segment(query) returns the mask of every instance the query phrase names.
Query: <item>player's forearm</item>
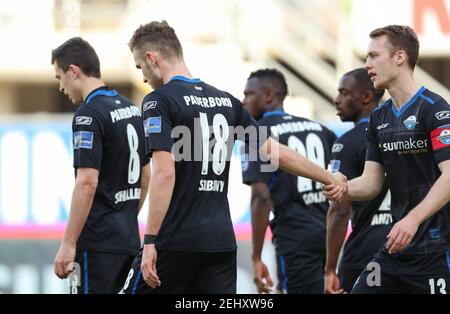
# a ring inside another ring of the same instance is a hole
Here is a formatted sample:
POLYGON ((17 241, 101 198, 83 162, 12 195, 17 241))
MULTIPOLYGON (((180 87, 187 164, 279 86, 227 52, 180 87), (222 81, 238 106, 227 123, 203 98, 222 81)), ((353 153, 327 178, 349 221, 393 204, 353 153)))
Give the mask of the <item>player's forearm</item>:
POLYGON ((141 176, 141 190, 139 204, 138 209, 139 213, 145 201, 148 191, 150 180, 151 175, 150 164, 145 165, 147 166, 142 167, 141 176))
POLYGON ((76 182, 73 192, 72 196, 70 213, 63 240, 63 242, 69 243, 74 245, 78 240, 80 234, 85 224, 91 208, 95 193, 96 189, 96 185, 88 182, 76 182))
POLYGON ((271 163, 285 171, 297 176, 305 177, 324 184, 335 184, 336 182, 333 177, 332 173, 317 165, 288 147, 279 143, 272 139, 268 139, 263 145, 260 150, 263 155, 270 160, 271 163))
POLYGON ((347 231, 348 224, 351 214, 351 203, 347 201, 339 203, 332 203, 328 212, 327 219, 326 257, 326 261, 325 272, 335 272, 337 265, 340 251, 344 242, 347 231))
POLYGON ((446 173, 444 172, 434 184, 424 199, 414 208, 410 212, 407 216, 413 216, 420 224, 429 218, 441 209, 445 205, 450 201, 450 173, 446 173))
POLYGON ((374 179, 367 177, 362 176, 348 181, 348 196, 349 200, 356 201, 364 201, 371 200, 377 196, 381 191, 383 182, 378 182, 374 179))
POLYGON ((269 218, 271 207, 271 203, 270 199, 255 198, 252 202, 252 237, 253 249, 252 260, 261 260, 261 255, 264 243, 267 227, 269 223, 269 218))
POLYGON ((146 230, 146 234, 158 235, 162 223, 169 207, 175 182, 175 169, 166 169, 164 170, 154 170, 150 179, 149 196, 149 209, 146 230))

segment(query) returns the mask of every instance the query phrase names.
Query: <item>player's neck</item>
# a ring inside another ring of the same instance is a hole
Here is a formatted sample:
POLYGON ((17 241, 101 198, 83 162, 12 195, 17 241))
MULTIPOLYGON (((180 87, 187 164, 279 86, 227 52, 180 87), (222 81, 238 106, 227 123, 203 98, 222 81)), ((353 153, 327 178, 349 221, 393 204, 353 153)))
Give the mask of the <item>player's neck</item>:
POLYGON ((402 77, 399 76, 392 85, 392 86, 387 89, 393 101, 394 106, 399 110, 416 94, 420 87, 415 81, 412 75, 406 75, 402 77))
POLYGON ((100 79, 91 77, 87 77, 86 79, 85 77, 85 81, 82 88, 82 94, 83 100, 86 100, 87 97, 91 92, 100 87, 105 86, 105 83, 100 79))
POLYGON ((178 76, 183 76, 187 78, 191 78, 192 79, 193 77, 189 70, 183 61, 182 61, 174 63, 165 65, 160 65, 160 71, 162 79, 164 83, 165 84, 170 81, 173 77, 178 76))

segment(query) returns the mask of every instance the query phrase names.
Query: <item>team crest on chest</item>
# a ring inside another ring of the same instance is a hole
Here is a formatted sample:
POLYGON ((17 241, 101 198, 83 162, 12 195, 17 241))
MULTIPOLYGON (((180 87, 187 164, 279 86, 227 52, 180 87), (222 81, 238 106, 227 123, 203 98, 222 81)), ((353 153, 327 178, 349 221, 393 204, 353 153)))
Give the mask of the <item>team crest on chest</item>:
POLYGON ((410 130, 414 129, 417 124, 418 124, 416 116, 412 115, 409 117, 403 122, 405 126, 408 130, 410 130))

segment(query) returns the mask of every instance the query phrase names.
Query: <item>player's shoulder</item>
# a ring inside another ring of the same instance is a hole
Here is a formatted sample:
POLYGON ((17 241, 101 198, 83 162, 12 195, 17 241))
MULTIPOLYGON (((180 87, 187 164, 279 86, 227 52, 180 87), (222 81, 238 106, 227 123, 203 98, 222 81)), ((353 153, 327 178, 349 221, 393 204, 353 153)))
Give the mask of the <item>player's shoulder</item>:
POLYGON ((379 105, 374 108, 371 114, 371 116, 380 114, 388 109, 392 104, 392 100, 390 97, 388 100, 384 102, 379 104, 379 105))
POLYGON ((425 101, 427 103, 431 105, 438 105, 449 106, 448 102, 441 96, 438 94, 433 92, 426 88, 422 88, 421 92, 419 93, 419 97, 425 101))
POLYGON ((354 148, 360 145, 365 142, 365 131, 367 127, 367 122, 363 123, 360 123, 356 125, 351 129, 347 131, 339 137, 337 138, 335 143, 339 143, 344 144, 348 147, 352 147, 354 148))

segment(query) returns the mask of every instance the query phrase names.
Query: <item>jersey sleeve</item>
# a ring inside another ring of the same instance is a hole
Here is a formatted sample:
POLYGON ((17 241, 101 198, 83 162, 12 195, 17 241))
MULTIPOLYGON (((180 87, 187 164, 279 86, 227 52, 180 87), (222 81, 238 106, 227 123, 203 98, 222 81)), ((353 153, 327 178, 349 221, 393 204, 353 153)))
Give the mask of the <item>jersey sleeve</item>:
POLYGON ((171 152, 173 141, 171 134, 173 126, 173 119, 168 102, 164 97, 154 92, 146 96, 143 101, 142 108, 143 120, 145 136, 146 150, 147 154, 150 158, 154 150, 159 150, 171 152))
POLYGON ((383 164, 382 154, 380 149, 378 137, 376 131, 377 121, 377 111, 375 110, 370 116, 366 132, 366 142, 367 146, 366 159, 368 161, 374 161, 383 164))
POLYGON ((268 139, 268 134, 265 128, 261 128, 257 121, 244 109, 240 101, 233 97, 235 105, 237 108, 236 112, 237 116, 236 122, 235 129, 237 133, 237 138, 244 142, 248 146, 250 150, 258 150, 264 143, 268 139), (238 130, 241 126, 244 130, 238 130), (239 134, 240 131, 243 131, 243 134, 239 134))
POLYGON ((104 127, 104 120, 100 114, 84 105, 76 113, 72 122, 73 138, 74 160, 74 168, 83 167, 92 168, 100 170, 102 165, 103 145, 104 127))
POLYGON ((357 169, 356 167, 358 163, 357 156, 357 151, 354 150, 354 147, 351 147, 349 143, 345 143, 338 138, 333 145, 330 163, 330 167, 332 172, 340 172, 346 176, 349 180, 354 178, 358 176, 357 169))
POLYGON ((444 99, 438 99, 433 103, 428 105, 423 111, 424 117, 423 121, 425 130, 429 135, 431 142, 434 158, 438 164, 442 162, 450 159, 450 106, 444 99))
POLYGON ((259 159, 255 160, 250 160, 249 154, 245 152, 245 145, 241 142, 241 157, 242 175, 242 179, 243 183, 249 185, 257 182, 264 183, 268 184, 270 179, 271 173, 269 172, 265 172, 261 171, 264 164, 266 164, 269 162, 264 162, 259 159))

